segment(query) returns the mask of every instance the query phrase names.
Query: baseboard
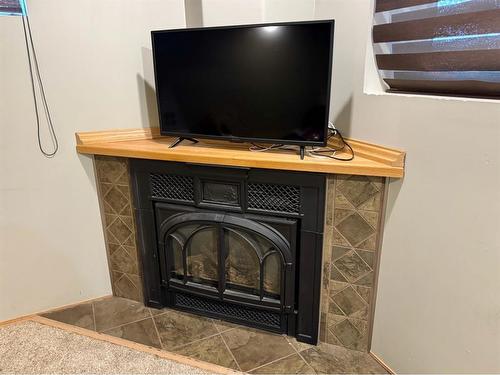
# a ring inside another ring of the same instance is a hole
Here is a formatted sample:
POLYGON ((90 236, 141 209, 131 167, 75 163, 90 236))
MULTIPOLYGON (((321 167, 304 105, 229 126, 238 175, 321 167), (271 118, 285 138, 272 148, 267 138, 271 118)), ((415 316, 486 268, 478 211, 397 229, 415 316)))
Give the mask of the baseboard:
POLYGON ((24 315, 10 319, 0 321, 0 326, 2 326, 16 323, 17 322, 21 322, 25 320, 29 320, 33 316, 45 314, 55 311, 79 305, 83 303, 87 303, 100 300, 102 299, 111 297, 113 295, 104 295, 104 296, 88 299, 52 308, 45 310, 24 315))
POLYGON ((391 369, 383 360, 374 353, 371 350, 369 353, 374 359, 376 361, 384 368, 388 371, 389 374, 396 374, 396 372, 391 369))
POLYGON ((2 321, 0 321, 0 327, 14 324, 23 322, 31 319, 34 315, 24 315, 26 316, 17 317, 15 318, 2 321))

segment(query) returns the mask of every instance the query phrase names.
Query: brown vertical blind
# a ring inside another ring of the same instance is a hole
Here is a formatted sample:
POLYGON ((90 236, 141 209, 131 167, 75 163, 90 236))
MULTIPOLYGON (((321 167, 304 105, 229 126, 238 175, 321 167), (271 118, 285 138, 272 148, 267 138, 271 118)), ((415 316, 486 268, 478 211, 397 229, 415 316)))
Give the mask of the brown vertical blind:
POLYGON ((376 0, 375 17, 375 24, 373 28, 373 39, 378 67, 382 78, 389 87, 389 91, 415 92, 467 96, 483 96, 500 98, 500 0, 376 0))
POLYGON ((22 13, 22 7, 20 1, 22 0, 0 0, 0 14, 4 14, 21 15, 22 13))

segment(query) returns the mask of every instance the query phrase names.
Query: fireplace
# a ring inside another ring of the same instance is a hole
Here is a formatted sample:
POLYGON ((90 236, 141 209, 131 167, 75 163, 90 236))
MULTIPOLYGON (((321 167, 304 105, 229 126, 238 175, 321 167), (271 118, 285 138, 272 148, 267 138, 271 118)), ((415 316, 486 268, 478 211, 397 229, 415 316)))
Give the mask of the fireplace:
POLYGON ((325 199, 325 178, 323 174, 276 171, 241 168, 213 167, 190 164, 141 160, 132 160, 130 165, 135 203, 135 213, 142 258, 145 300, 148 306, 173 308, 271 331, 295 336, 300 341, 317 344, 318 334, 321 281, 321 262, 325 199))

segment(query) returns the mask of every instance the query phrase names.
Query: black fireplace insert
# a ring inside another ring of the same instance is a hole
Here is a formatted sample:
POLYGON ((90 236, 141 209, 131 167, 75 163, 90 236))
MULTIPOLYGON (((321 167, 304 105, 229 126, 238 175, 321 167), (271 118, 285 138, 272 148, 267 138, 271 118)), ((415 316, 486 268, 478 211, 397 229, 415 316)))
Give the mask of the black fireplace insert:
POLYGON ((139 243, 142 257, 145 304, 157 308, 168 307, 297 337, 299 341, 315 344, 318 338, 322 247, 325 198, 325 178, 324 174, 290 172, 200 165, 135 159, 130 162, 139 243))

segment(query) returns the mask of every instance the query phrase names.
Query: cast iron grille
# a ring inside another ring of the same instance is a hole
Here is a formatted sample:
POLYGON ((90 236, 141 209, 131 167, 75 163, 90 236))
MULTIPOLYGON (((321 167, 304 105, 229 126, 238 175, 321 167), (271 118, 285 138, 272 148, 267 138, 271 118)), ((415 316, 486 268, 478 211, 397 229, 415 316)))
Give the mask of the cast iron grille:
POLYGON ((249 308, 219 301, 212 300, 200 297, 188 295, 180 293, 176 293, 175 298, 175 305, 181 307, 200 312, 207 313, 223 318, 231 317, 243 321, 269 327, 276 329, 280 329, 281 325, 281 315, 277 313, 249 308))
POLYGON ((194 195, 193 178, 188 176, 175 175, 169 174, 156 174, 152 173, 150 176, 151 182, 151 194, 153 198, 161 198, 181 201, 194 202, 194 195))
POLYGON ((293 213, 300 213, 300 188, 297 186, 283 185, 256 183, 248 183, 248 208, 272 212, 293 213))

